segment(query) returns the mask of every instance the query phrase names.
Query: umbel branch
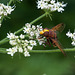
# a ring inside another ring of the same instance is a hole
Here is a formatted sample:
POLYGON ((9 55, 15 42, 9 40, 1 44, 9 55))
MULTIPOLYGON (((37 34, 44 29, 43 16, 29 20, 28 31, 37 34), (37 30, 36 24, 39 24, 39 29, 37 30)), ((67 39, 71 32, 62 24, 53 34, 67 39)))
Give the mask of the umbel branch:
MULTIPOLYGON (((58 49, 54 49, 52 50, 34 50, 28 51, 31 53, 51 53, 62 52, 58 49)), ((75 48, 67 48, 63 50, 66 52, 71 52, 75 51, 75 48)), ((0 53, 7 53, 6 48, 0 48, 0 53)))

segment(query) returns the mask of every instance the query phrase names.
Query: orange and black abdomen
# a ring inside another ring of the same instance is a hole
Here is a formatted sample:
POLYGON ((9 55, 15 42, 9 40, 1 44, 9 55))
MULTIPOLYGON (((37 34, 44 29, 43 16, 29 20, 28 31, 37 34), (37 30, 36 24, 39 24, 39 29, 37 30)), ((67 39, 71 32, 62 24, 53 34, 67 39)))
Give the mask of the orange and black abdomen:
POLYGON ((57 36, 55 32, 55 30, 54 32, 51 28, 49 31, 49 37, 53 38, 57 38, 57 36))

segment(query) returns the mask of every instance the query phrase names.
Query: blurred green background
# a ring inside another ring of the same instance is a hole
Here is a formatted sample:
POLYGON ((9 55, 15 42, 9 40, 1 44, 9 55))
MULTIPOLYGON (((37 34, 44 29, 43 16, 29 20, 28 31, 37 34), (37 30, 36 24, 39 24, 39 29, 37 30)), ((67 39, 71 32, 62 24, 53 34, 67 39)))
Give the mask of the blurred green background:
MULTIPOLYGON (((9 55, 0 53, 0 75, 75 75, 75 60, 74 55, 75 57, 75 52, 66 52, 67 56, 68 57, 64 57, 64 56, 61 52, 59 53, 31 53, 31 55, 32 56, 28 57, 25 58, 22 53, 21 56, 21 58, 19 58, 19 54, 17 52, 14 56, 12 60, 12 57, 9 55)), ((36 5, 37 0, 23 0, 23 2, 19 3, 15 2, 16 7, 15 11, 13 11, 11 15, 8 16, 12 18, 11 19, 5 18, 7 19, 3 21, 2 26, 0 29, 0 40, 6 37, 8 32, 10 31, 12 32, 16 31, 25 25, 25 23, 29 23, 30 22, 44 13, 43 11, 39 9, 39 11, 36 6, 37 4, 36 5)), ((41 19, 41 20, 35 23, 35 25, 42 23, 43 28, 48 27, 46 28, 51 28, 60 23, 65 23, 66 25, 66 26, 63 32, 58 35, 59 40, 62 44, 64 48, 72 48, 71 42, 70 37, 69 39, 66 35, 66 32, 70 29, 72 33, 74 31, 75 27, 75 0, 64 0, 65 3, 68 3, 67 7, 66 7, 64 12, 62 13, 60 13, 56 12, 52 13, 52 20, 53 18, 52 22, 49 18, 50 17, 45 17, 41 19)), ((51 48, 47 46, 45 49, 43 46, 38 46, 33 49, 35 49, 44 50, 49 49, 47 50, 54 49, 54 47, 51 47, 51 48)), ((1 45, 0 47, 3 47, 8 48, 9 46, 8 42, 7 44, 1 45)), ((7 4, 8 0, 0 0, 1 3, 7 4)), ((59 0, 61 1, 63 0, 59 0)), ((13 5, 12 3, 11 5, 13 5)))

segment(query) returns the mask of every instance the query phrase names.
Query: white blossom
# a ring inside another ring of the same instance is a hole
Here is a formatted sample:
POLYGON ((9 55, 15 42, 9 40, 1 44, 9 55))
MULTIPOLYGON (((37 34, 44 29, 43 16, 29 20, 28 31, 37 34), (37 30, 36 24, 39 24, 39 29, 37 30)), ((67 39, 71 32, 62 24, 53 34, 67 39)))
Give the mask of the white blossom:
POLYGON ((15 47, 7 49, 6 50, 8 55, 9 53, 12 57, 17 51, 17 48, 15 47))
POLYGON ((29 52, 27 51, 25 51, 24 54, 25 57, 30 56, 29 52))
MULTIPOLYGON (((11 14, 12 11, 14 11, 14 7, 13 7, 6 5, 2 4, 4 3, 0 3, 0 21, 4 16, 8 16, 6 15, 11 14)), ((0 26, 1 28, 1 24, 0 26)))
POLYGON ((25 35, 21 34, 20 37, 22 39, 26 38, 25 37, 25 35))
POLYGON ((24 33, 30 33, 31 29, 32 28, 28 28, 24 27, 24 33))
POLYGON ((53 4, 55 3, 55 0, 51 0, 50 3, 53 4))
POLYGON ((70 31, 70 29, 66 34, 67 36, 72 38, 73 36, 73 35, 70 31))
POLYGON ((67 3, 65 5, 64 2, 58 2, 57 0, 57 2, 54 0, 38 0, 37 3, 37 8, 40 9, 45 9, 51 12, 52 11, 57 11, 63 13, 61 12, 65 10, 62 8, 66 7, 67 3))
POLYGON ((35 30, 37 28, 33 25, 32 24, 32 29, 35 30))
POLYGON ((32 27, 31 26, 31 24, 27 23, 24 25, 28 28, 32 27))
POLYGON ((31 31, 30 34, 30 36, 34 36, 34 32, 31 31))
POLYGON ((74 46, 75 46, 75 30, 74 33, 71 33, 70 30, 66 33, 67 36, 71 38, 72 42, 71 44, 74 46))
POLYGON ((12 45, 16 45, 17 44, 16 40, 11 40, 8 42, 12 45))
POLYGON ((29 41, 27 40, 25 40, 25 43, 29 43, 29 41))
POLYGON ((36 41, 30 40, 30 45, 35 46, 37 45, 36 41))
POLYGON ((75 30, 73 34, 73 38, 75 41, 75 30))
POLYGON ((24 48, 20 47, 18 48, 19 52, 23 53, 23 49, 24 48))
POLYGON ((44 41, 44 39, 43 40, 40 40, 38 38, 41 35, 39 34, 41 30, 43 29, 41 25, 37 25, 37 26, 31 25, 32 24, 26 23, 23 31, 24 31, 25 35, 24 34, 20 34, 19 36, 15 35, 14 33, 7 33, 7 37, 9 40, 9 44, 12 45, 12 48, 10 48, 6 50, 7 51, 7 54, 9 54, 12 56, 17 52, 23 53, 26 58, 26 56, 30 56, 29 51, 32 50, 34 46, 37 46, 37 41, 39 43, 41 42, 41 46, 43 44, 44 41), (27 39, 26 39, 27 36, 27 39), (26 36, 25 36, 26 35, 26 36))
POLYGON ((13 33, 9 33, 11 34, 7 33, 7 38, 11 39, 15 39, 15 34, 13 33))
POLYGON ((33 47, 29 46, 27 46, 28 50, 32 50, 33 47))
POLYGON ((74 40, 71 44, 74 46, 75 46, 75 42, 74 40))

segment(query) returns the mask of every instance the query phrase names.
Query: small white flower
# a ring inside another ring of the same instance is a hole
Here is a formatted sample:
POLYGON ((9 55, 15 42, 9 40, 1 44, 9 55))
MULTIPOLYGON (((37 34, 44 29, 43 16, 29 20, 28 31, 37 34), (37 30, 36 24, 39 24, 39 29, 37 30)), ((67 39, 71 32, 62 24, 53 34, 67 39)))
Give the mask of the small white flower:
POLYGON ((11 39, 15 39, 15 34, 13 33, 9 33, 11 34, 7 33, 7 38, 11 39))
POLYGON ((27 51, 25 51, 24 54, 25 57, 30 56, 29 52, 27 51))
POLYGON ((28 46, 28 43, 24 43, 24 45, 23 43, 24 47, 28 46))
POLYGON ((35 46, 37 45, 36 41, 30 40, 30 45, 35 46))
POLYGON ((31 26, 31 24, 27 23, 24 25, 28 28, 32 27, 31 26))
POLYGON ((18 48, 19 52, 23 53, 23 51, 22 47, 20 47, 18 48))
POLYGON ((34 36, 34 32, 31 31, 30 34, 30 36, 34 36))
POLYGON ((14 11, 14 8, 13 10, 11 6, 7 6, 8 9, 6 10, 7 14, 11 14, 12 11, 14 11))
POLYGON ((37 28, 33 25, 32 24, 32 29, 35 30, 37 28))
POLYGON ((25 37, 25 35, 21 34, 20 37, 22 39, 26 38, 25 37))
POLYGON ((27 46, 28 50, 32 50, 33 47, 29 46, 27 46))
POLYGON ((23 29, 24 33, 30 33, 31 29, 32 28, 28 28, 24 27, 24 31, 23 29))
POLYGON ((61 12, 65 10, 61 7, 57 9, 59 13, 60 11, 61 13, 63 13, 61 12))
POLYGON ((16 40, 10 40, 9 43, 14 46, 15 45, 17 44, 16 40))
POLYGON ((17 39, 17 43, 21 43, 21 40, 19 39, 17 39))
POLYGON ((67 36, 71 38, 72 42, 71 44, 74 46, 75 46, 75 30, 74 33, 71 33, 70 30, 66 33, 67 36))
POLYGON ((25 40, 25 43, 29 43, 29 41, 27 40, 25 40))
POLYGON ((9 53, 12 57, 17 51, 17 48, 15 47, 7 49, 6 50, 8 55, 9 53))
POLYGON ((73 36, 73 35, 70 31, 70 29, 66 34, 67 36, 72 38, 73 36))
POLYGON ((55 3, 55 0, 52 0, 50 1, 52 5, 53 4, 55 3))
POLYGON ((75 42, 74 40, 71 44, 74 46, 75 46, 75 42))
POLYGON ((27 48, 24 48, 24 51, 27 51, 27 48))
POLYGON ((47 3, 42 0, 41 0, 37 2, 38 6, 37 5, 38 9, 40 9, 38 8, 45 9, 47 7, 47 3))

